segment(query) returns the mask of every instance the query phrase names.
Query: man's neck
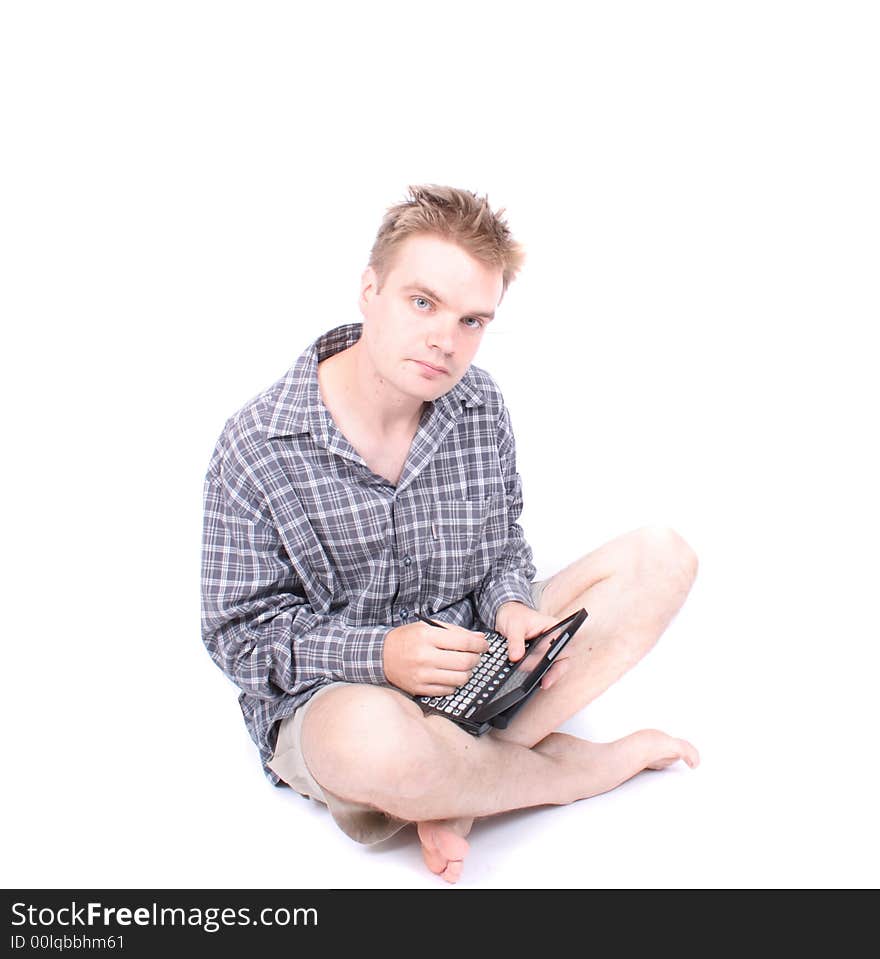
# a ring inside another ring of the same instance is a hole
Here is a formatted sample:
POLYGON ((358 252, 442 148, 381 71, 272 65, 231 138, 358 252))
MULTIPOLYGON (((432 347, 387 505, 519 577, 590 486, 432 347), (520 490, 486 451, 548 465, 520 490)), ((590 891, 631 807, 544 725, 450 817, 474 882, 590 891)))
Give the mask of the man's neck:
POLYGON ((318 376, 322 399, 332 414, 336 413, 348 421, 354 420, 364 429, 378 436, 392 437, 414 433, 418 426, 424 406, 422 401, 402 395, 376 372, 360 341, 319 363, 318 376))

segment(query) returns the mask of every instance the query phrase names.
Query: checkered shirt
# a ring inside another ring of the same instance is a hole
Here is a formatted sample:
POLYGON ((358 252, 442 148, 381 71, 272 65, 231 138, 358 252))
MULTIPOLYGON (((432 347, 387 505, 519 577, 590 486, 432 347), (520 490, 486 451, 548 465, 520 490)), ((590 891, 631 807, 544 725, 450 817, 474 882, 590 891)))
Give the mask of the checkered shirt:
POLYGON ((426 407, 397 486, 372 472, 336 426, 319 396, 317 362, 357 342, 363 326, 353 323, 330 330, 302 354, 288 373, 228 420, 214 450, 205 479, 202 557, 202 638, 214 662, 240 690, 239 702, 248 731, 258 747, 266 776, 277 785, 280 779, 266 765, 273 753, 279 723, 330 681, 384 684, 383 643, 389 629, 413 621, 417 613, 477 630, 493 624, 499 605, 512 599, 532 606, 530 583, 535 574, 531 551, 517 522, 523 505, 509 414, 496 384, 487 373, 472 365, 457 385, 426 407))

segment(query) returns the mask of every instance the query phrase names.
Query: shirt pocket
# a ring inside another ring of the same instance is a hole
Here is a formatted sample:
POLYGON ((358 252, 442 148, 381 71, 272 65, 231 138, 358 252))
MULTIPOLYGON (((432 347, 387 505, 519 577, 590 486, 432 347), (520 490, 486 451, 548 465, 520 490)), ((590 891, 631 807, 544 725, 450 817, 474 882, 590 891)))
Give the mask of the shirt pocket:
POLYGON ((451 601, 456 601, 471 592, 476 584, 471 582, 476 556, 480 548, 484 528, 493 504, 493 497, 476 499, 446 500, 435 500, 431 513, 430 577, 438 592, 449 595, 451 601))
POLYGON ((470 583, 469 590, 474 589, 483 581, 508 548, 510 530, 506 499, 504 493, 488 497, 485 501, 486 509, 479 537, 473 549, 473 559, 467 571, 470 583))

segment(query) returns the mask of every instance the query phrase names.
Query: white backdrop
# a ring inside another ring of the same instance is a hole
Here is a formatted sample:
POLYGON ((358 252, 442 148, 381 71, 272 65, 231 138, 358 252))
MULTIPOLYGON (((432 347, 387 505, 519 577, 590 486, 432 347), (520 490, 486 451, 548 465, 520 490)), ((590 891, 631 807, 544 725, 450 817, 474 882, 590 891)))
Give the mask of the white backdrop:
POLYGON ((878 471, 879 19, 873 3, 499 3, 311 4, 158 1, 4 4, 0 13, 4 498, 4 851, 0 873, 4 887, 443 887, 423 868, 413 830, 370 850, 343 837, 323 808, 267 784, 238 712, 235 691, 201 647, 198 606, 202 476, 225 418, 284 372, 322 330, 357 319, 357 283, 382 213, 414 182, 448 183, 488 194, 530 254, 477 358, 505 390, 517 434, 526 505, 522 520, 544 575, 618 534, 645 524, 673 525, 699 552, 702 570, 690 600, 653 653, 567 728, 603 742, 648 725, 694 741, 703 765, 644 774, 610 794, 572 806, 515 813, 476 825, 462 885, 476 887, 743 887, 877 886, 878 471))

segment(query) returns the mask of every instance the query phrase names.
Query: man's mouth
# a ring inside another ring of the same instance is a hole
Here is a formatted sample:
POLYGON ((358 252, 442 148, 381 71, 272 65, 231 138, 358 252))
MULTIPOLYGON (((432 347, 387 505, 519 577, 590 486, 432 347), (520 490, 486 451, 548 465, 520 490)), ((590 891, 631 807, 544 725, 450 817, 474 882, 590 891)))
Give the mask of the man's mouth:
POLYGON ((426 371, 438 374, 449 374, 448 370, 425 361, 417 360, 413 360, 426 371))

